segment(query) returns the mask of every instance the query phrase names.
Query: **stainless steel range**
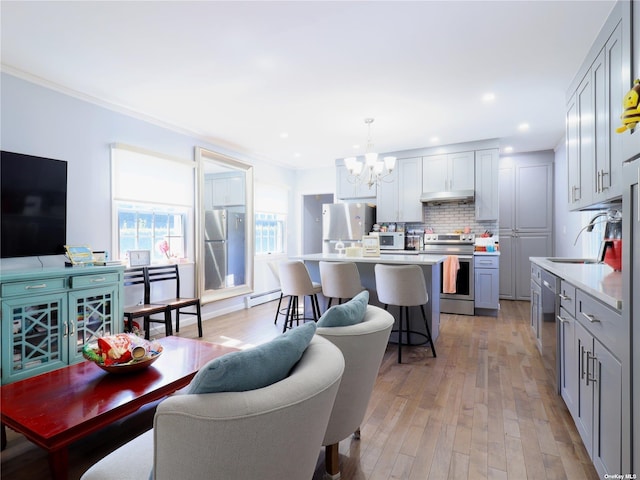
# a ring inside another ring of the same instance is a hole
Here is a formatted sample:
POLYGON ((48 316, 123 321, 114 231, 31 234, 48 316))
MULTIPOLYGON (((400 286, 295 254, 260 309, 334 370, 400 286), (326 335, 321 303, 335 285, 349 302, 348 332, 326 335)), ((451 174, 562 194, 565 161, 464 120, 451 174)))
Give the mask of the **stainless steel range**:
POLYGON ((475 238, 473 233, 466 234, 424 234, 424 253, 443 255, 453 255, 458 256, 459 268, 457 272, 455 293, 443 293, 443 275, 441 275, 440 296, 440 312, 447 313, 474 315, 474 261, 473 257, 475 238))

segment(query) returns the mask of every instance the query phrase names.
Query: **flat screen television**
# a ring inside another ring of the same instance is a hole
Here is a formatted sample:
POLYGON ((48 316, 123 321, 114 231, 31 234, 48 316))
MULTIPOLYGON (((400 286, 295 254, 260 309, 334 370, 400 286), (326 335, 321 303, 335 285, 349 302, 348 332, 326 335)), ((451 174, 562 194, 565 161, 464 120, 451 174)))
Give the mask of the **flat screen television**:
POLYGON ((63 254, 66 241, 67 193, 67 161, 39 157, 4 151, 0 151, 0 193, 1 197, 0 240, 0 257, 5 258, 63 254))

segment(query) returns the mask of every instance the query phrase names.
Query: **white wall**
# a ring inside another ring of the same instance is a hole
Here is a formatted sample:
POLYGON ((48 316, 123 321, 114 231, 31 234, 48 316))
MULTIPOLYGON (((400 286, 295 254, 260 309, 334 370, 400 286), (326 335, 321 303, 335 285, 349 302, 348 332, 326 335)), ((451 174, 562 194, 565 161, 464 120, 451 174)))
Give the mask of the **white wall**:
MULTIPOLYGON (((67 243, 72 244, 87 244, 96 249, 112 251, 111 236, 110 144, 118 142, 185 159, 194 159, 194 148, 199 146, 234 157, 254 165, 254 180, 272 182, 275 177, 288 186, 294 183, 295 175, 292 170, 254 160, 244 155, 210 143, 187 133, 160 126, 67 94, 2 72, 0 79, 1 83, 0 111, 1 125, 0 135, 1 149, 68 161, 68 200, 67 243)), ((205 315, 225 312, 241 308, 245 303, 243 297, 216 302, 205 307, 205 315)), ((21 259, 3 259, 1 266, 40 266, 40 260, 33 258, 21 259)), ((192 273, 183 282, 186 296, 194 293, 194 281, 192 273)), ((63 263, 63 256, 50 258, 40 257, 47 265, 63 263)), ((291 228, 297 232, 298 215, 291 215, 291 228)), ((192 272, 193 268, 187 268, 186 273, 192 272)))

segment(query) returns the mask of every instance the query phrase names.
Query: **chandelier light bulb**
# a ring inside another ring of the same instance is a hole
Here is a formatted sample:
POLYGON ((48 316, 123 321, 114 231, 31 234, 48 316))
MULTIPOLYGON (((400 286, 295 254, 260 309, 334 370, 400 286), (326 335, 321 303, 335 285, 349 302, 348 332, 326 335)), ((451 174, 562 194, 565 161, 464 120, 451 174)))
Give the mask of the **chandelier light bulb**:
POLYGON ((389 172, 393 171, 395 167, 396 163, 396 157, 394 156, 385 156, 384 159, 384 164, 389 172))

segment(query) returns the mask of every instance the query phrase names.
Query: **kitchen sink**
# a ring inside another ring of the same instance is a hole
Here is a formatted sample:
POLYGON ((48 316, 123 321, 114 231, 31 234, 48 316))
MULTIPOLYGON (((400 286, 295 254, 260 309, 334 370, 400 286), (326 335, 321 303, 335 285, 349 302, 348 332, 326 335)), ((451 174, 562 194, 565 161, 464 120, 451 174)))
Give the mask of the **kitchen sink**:
POLYGON ((596 259, 580 258, 574 258, 552 257, 548 257, 547 260, 554 263, 578 264, 595 264, 600 263, 596 259))

